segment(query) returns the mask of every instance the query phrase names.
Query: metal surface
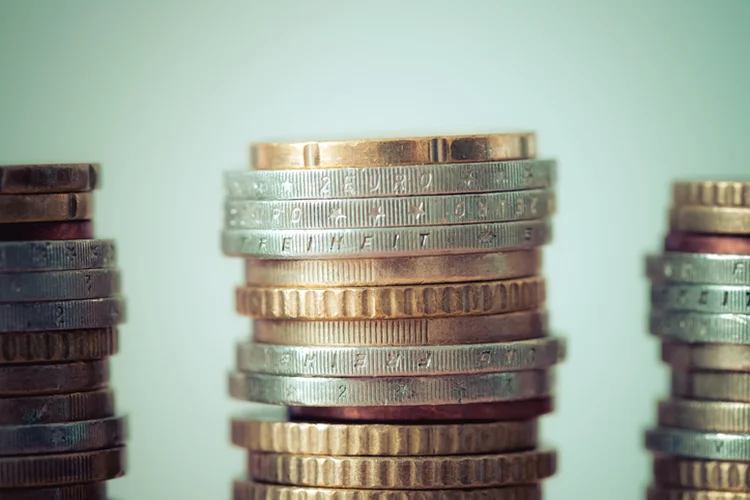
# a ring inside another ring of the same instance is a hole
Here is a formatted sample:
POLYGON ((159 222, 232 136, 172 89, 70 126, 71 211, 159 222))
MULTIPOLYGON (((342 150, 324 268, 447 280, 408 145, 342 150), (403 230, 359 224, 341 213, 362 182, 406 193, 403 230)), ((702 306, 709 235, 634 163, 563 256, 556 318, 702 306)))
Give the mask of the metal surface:
POLYGON ((750 285, 750 256, 711 254, 697 254, 674 252, 667 252, 660 255, 652 255, 647 258, 647 274, 652 281, 658 283, 704 284, 723 285, 750 285))
POLYGON ((126 438, 127 430, 126 420, 121 416, 101 419, 72 422, 47 424, 35 424, 19 426, 0 426, 0 456, 13 456, 76 452, 108 448, 112 448, 123 445, 126 438))
POLYGON ((95 329, 112 327, 122 322, 125 315, 125 304, 121 298, 112 297, 110 298, 46 302, 37 302, 6 304, 0 304, 0 332, 10 332, 95 329))
POLYGON ((46 331, 38 332, 6 332, 0 334, 0 364, 38 363, 84 361, 104 358, 115 355, 119 348, 119 338, 117 328, 46 331))
POLYGON ((662 285, 654 284, 651 289, 651 302, 653 307, 662 310, 683 310, 715 314, 750 314, 750 286, 708 285, 662 285))
POLYGON ((33 194, 83 192, 91 191, 99 187, 100 175, 100 165, 92 163, 72 163, 68 164, 0 165, 0 194, 4 195, 13 194, 33 194))
POLYGON ((5 303, 42 301, 73 300, 104 298, 116 295, 120 292, 120 273, 115 269, 109 268, 68 271, 53 271, 26 273, 0 274, 0 302, 5 303))
POLYGON ((0 488, 28 488, 41 486, 64 485, 103 481, 122 476, 125 471, 125 448, 114 448, 67 454, 43 455, 12 457, 0 457, 0 488))
POLYGON ((683 311, 667 311, 652 309, 650 320, 650 332, 666 339, 694 343, 715 343, 750 344, 750 315, 730 314, 708 314, 699 312, 683 311))
POLYGON ((114 416, 115 405, 113 392, 109 389, 100 389, 91 391, 48 395, 0 398, 0 425, 9 426, 39 424, 46 424, 98 419, 114 416))
POLYGON ((54 364, 20 365, 0 365, 0 397, 56 394, 94 390, 105 387, 109 381, 109 363, 106 359, 96 361, 54 364))
POLYGON ((710 433, 691 430, 662 427, 647 431, 645 441, 647 449, 653 452, 676 456, 712 460, 750 461, 750 434, 710 433))
POLYGON ((112 240, 95 240, 44 241, 22 242, 0 242, 0 273, 43 271, 57 271, 102 268, 110 267, 115 264, 115 246, 112 240))
POLYGON ((658 422, 660 426, 689 429, 706 432, 745 433, 750 434, 750 403, 715 401, 703 401, 684 399, 668 399, 659 403, 658 410, 658 422))
POLYGON ((51 221, 90 220, 93 214, 93 199, 91 193, 69 193, 63 194, 0 195, 0 223, 40 222, 51 221))

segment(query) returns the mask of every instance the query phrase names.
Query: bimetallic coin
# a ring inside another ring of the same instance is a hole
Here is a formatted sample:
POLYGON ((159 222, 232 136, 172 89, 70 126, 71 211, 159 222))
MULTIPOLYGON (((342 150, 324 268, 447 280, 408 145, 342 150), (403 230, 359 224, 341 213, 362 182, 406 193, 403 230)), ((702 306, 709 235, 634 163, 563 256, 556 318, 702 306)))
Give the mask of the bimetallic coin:
POLYGON ((115 411, 113 392, 107 388, 92 391, 39 396, 0 398, 0 425, 7 426, 43 424, 99 419, 113 416, 115 411))
POLYGON ((650 330, 652 334, 671 340, 693 343, 715 343, 738 344, 750 344, 750 315, 728 314, 710 314, 686 311, 670 311, 652 310, 650 320, 650 330))
POLYGON ((230 200, 225 203, 225 229, 293 230, 410 227, 514 221, 547 218, 555 213, 555 199, 553 190, 527 190, 493 193, 332 200, 259 201, 253 200, 230 200))
POLYGON ((676 182, 673 186, 673 202, 674 206, 692 205, 740 207, 743 206, 750 207, 750 183, 746 182, 724 181, 696 181, 692 182, 676 182))
POLYGON ((717 490, 733 492, 750 492, 750 462, 697 460, 663 455, 658 455, 654 457, 653 470, 656 484, 663 487, 710 490, 717 490))
POLYGON ((526 484, 534 483, 553 475, 556 470, 556 454, 552 451, 536 450, 521 453, 422 457, 347 457, 294 455, 288 454, 248 452, 248 474, 257 481, 300 486, 315 486, 331 488, 384 489, 420 489, 469 488, 526 484))
POLYGON ((673 208, 670 218, 670 229, 676 231, 716 234, 745 235, 750 234, 750 208, 746 207, 739 208, 733 207, 711 207, 690 205, 673 208))
POLYGON ((123 321, 125 314, 125 304, 119 297, 112 298, 43 302, 0 304, 0 332, 18 332, 64 330, 96 329, 113 327, 123 321))
POLYGON ((659 403, 659 425, 667 427, 681 428, 707 432, 745 433, 750 434, 750 404, 746 403, 715 401, 701 401, 685 399, 668 399, 659 403))
POLYGON ((0 242, 22 242, 45 240, 70 240, 93 239, 95 234, 93 221, 89 220, 85 221, 53 222, 18 223, 6 224, 0 224, 0 242))
POLYGON ((107 500, 106 483, 102 482, 92 483, 68 486, 30 489, 25 488, 19 489, 6 489, 2 490, 3 500, 107 500))
POLYGON ((91 193, 69 193, 64 194, 0 195, 0 223, 40 222, 51 221, 88 220, 92 218, 93 212, 93 199, 91 193))
POLYGON ((82 361, 105 358, 117 354, 119 343, 117 328, 108 328, 104 329, 67 330, 44 332, 28 332, 0 333, 0 364, 40 363, 82 361))
POLYGON ((686 252, 720 254, 743 255, 750 255, 750 238, 742 236, 720 235, 713 235, 679 232, 673 232, 669 233, 665 239, 665 243, 664 247, 666 251, 675 252, 686 252))
POLYGON ((288 259, 384 257, 412 255, 442 255, 454 253, 493 252, 534 248, 550 243, 552 236, 552 229, 548 220, 531 220, 512 222, 480 224, 437 226, 417 228, 385 228, 338 230, 224 230, 222 238, 222 249, 226 255, 262 258, 288 259))
POLYGON ((547 336, 547 312, 538 309, 513 313, 481 316, 463 316, 423 319, 326 321, 254 320, 252 337, 257 343, 304 346, 405 346, 470 344, 504 342, 536 338, 547 336))
POLYGON ((519 400, 543 397, 551 394, 553 383, 553 375, 545 371, 525 371, 472 375, 458 375, 434 377, 381 377, 357 378, 289 377, 249 373, 232 373, 229 379, 229 392, 232 397, 253 402, 293 406, 369 406, 390 405, 397 406, 455 404, 519 400))
POLYGON ((237 370, 278 375, 347 377, 391 376, 455 374, 468 374, 546 369, 562 361, 565 356, 565 342, 561 339, 546 338, 505 343, 446 346, 396 347, 315 347, 281 346, 248 342, 237 344, 237 370))
POLYGON ((58 486, 105 481, 122 476, 125 471, 125 449, 121 447, 110 449, 64 454, 5 457, 0 457, 0 488, 28 488, 44 486, 58 486))
POLYGON ((750 314, 750 286, 702 285, 651 285, 651 302, 653 307, 663 310, 685 310, 705 313, 720 314, 750 314))
POLYGON ((531 277, 512 280, 492 281, 465 283, 397 286, 385 287, 311 288, 241 287, 236 290, 237 311, 241 314, 260 319, 296 319, 319 320, 364 319, 389 319, 500 314, 542 308, 545 301, 545 283, 542 277, 531 277))
POLYGON ((115 247, 112 240, 70 240, 66 241, 0 242, 0 273, 7 273, 41 271, 61 271, 112 267, 115 263, 115 247))
POLYGON ((4 195, 11 194, 32 194, 86 192, 97 189, 100 177, 99 173, 100 165, 90 163, 74 163, 72 164, 5 165, 0 166, 0 194, 4 195))
POLYGON ((109 418, 74 422, 47 424, 38 424, 18 426, 0 426, 0 456, 9 456, 32 455, 52 453, 67 453, 117 447, 124 444, 127 432, 126 421, 123 417, 113 417, 109 418))
POLYGON ((68 271, 55 271, 24 273, 0 274, 0 302, 6 303, 17 302, 71 300, 104 298, 118 294, 120 290, 120 273, 115 269, 109 268, 68 271))
POLYGON ((750 402, 750 373, 716 372, 690 372, 672 371, 672 396, 702 400, 750 402))
POLYGON ((520 134, 496 134, 461 136, 414 137, 410 138, 305 142, 295 143, 257 143, 251 145, 251 166, 259 170, 399 166, 524 159, 533 159, 536 154, 535 135, 530 133, 520 134))
POLYGON ((98 361, 52 364, 28 365, 0 365, 0 397, 67 393, 93 390, 105 387, 109 380, 109 365, 107 360, 96 360, 98 361))
POLYGON ((311 199, 315 200, 402 196, 438 195, 551 188, 556 182, 556 162, 552 160, 523 160, 515 161, 403 166, 392 166, 386 169, 343 168, 322 170, 289 170, 285 171, 247 170, 228 172, 223 175, 226 199, 278 200, 311 199))
POLYGON ((702 370, 733 371, 750 372, 750 345, 720 344, 690 344, 675 342, 663 342, 661 352, 662 360, 674 368, 681 371, 702 370))
POLYGON ((232 443, 248 450, 309 455, 359 456, 392 456, 461 455, 530 450, 536 447, 538 431, 537 420, 439 425, 338 424, 299 422, 275 422, 241 419, 232 419, 232 443))
POLYGON ((653 282, 662 283, 703 284, 726 285, 750 285, 750 256, 707 254, 695 254, 675 252, 667 252, 661 255, 655 255, 647 257, 647 275, 653 282))
POLYGON ((712 460, 750 460, 750 435, 744 434, 715 433, 699 432, 690 430, 660 427, 646 432, 645 447, 652 452, 684 457, 712 460))
POLYGON ((510 279, 538 275, 541 269, 542 259, 541 248, 497 253, 480 253, 453 255, 352 259, 286 260, 246 259, 245 264, 245 276, 247 285, 263 285, 300 287, 359 286, 446 283, 510 279))

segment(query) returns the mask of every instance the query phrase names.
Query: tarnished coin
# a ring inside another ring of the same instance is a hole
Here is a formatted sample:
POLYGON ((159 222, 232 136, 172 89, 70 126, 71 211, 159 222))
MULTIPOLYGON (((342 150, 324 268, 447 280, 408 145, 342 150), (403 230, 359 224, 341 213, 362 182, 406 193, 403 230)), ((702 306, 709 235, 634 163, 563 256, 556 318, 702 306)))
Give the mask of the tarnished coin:
POLYGON ((101 482, 59 487, 39 488, 6 489, 2 490, 3 500, 107 500, 106 483, 101 482))
POLYGON ((647 431, 645 438, 646 449, 656 453, 709 460, 727 460, 750 461, 750 434, 713 433, 682 429, 661 427, 647 431))
POLYGON ((659 425, 667 427, 681 428, 709 432, 734 433, 745 433, 750 434, 750 403, 718 401, 702 401, 686 399, 669 399, 660 402, 658 407, 659 425))
POLYGON ((653 471, 657 485, 665 487, 706 490, 719 490, 731 492, 750 492, 750 462, 728 461, 700 460, 674 457, 667 455, 656 455, 653 462, 653 471))
POLYGON ((673 204, 678 207, 685 205, 741 207, 750 207, 750 183, 746 182, 726 181, 682 181, 673 184, 673 204))
POLYGON ((98 419, 114 416, 115 410, 114 396, 112 391, 108 389, 93 390, 93 391, 48 395, 21 397, 0 398, 0 425, 9 426, 56 423, 98 419))
POLYGON ((16 332, 91 329, 109 328, 117 325, 123 321, 125 313, 125 303, 121 298, 117 297, 106 298, 47 302, 35 302, 0 304, 0 332, 16 332))
POLYGON ((677 342, 663 342, 661 352, 662 360, 674 368, 682 371, 701 370, 733 371, 750 372, 750 345, 722 344, 689 344, 677 342))
POLYGON ((679 285, 675 284, 665 285, 653 284, 651 290, 651 302, 653 307, 662 310, 686 310, 698 312, 717 314, 750 314, 750 286, 704 285, 679 285))
POLYGON ((665 239, 665 250, 673 252, 686 252, 719 254, 750 255, 750 238, 743 236, 718 235, 705 234, 671 231, 665 239))
POLYGON ((0 195, 0 223, 40 222, 51 221, 88 220, 92 218, 93 212, 93 199, 91 193, 67 193, 63 194, 0 195))
POLYGON ((653 282, 662 283, 703 284, 726 285, 750 285, 750 256, 710 254, 695 254, 679 252, 666 252, 661 255, 652 255, 647 258, 647 275, 653 282))
POLYGON ((16 426, 0 426, 0 456, 12 456, 75 452, 116 447, 124 444, 127 432, 126 420, 122 417, 112 417, 102 419, 73 422, 46 424, 39 424, 16 426))
POLYGON ((56 486, 105 481, 122 476, 125 471, 125 447, 66 454, 5 457, 0 457, 0 488, 28 488, 44 486, 56 486))
POLYGON ((32 194, 86 192, 97 188, 100 178, 99 171, 101 165, 90 163, 73 163, 67 164, 0 165, 0 194, 32 194))
POLYGON ((85 240, 53 241, 22 241, 0 242, 0 273, 8 273, 42 271, 55 271, 89 269, 111 267, 115 265, 115 249, 114 242, 110 240, 85 240))
POLYGON ((0 365, 0 397, 51 394, 87 391, 103 388, 109 382, 109 363, 107 359, 95 361, 53 364, 23 365, 0 365))
POLYGON ((750 373, 716 372, 692 372, 672 371, 672 396, 704 400, 718 400, 746 402, 750 402, 750 373))
POLYGON ((93 221, 89 220, 82 221, 52 222, 18 223, 0 224, 0 242, 11 242, 49 240, 70 240, 93 239, 95 234, 93 221))
POLYGON ((105 329, 69 330, 56 331, 0 333, 0 364, 38 363, 84 361, 104 358, 117 354, 119 343, 118 332, 115 327, 105 329))
POLYGON ((750 493, 742 493, 712 490, 695 490, 671 488, 661 488, 657 486, 652 486, 648 489, 647 496, 647 500, 750 500, 750 493))
POLYGON ((118 294, 120 290, 120 273, 115 269, 109 268, 68 271, 53 271, 25 273, 0 274, 0 302, 6 303, 21 302, 92 299, 110 297, 118 294))
POLYGON ((651 333, 666 339, 684 342, 693 343, 750 344, 750 315, 730 314, 710 314, 687 311, 666 311, 654 309, 651 313, 650 322, 650 329, 651 333))

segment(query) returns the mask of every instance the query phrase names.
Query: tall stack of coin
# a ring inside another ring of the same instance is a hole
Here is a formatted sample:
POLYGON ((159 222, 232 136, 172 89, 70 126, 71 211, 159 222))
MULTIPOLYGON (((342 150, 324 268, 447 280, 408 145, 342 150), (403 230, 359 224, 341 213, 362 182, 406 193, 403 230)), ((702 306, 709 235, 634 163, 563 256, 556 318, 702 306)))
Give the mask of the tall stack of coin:
POLYGON ((674 185, 669 234, 662 255, 648 257, 647 271, 652 283, 651 332, 661 338, 662 358, 672 369, 671 397, 659 403, 657 428, 646 433, 646 447, 654 453, 654 485, 649 488, 649 500, 750 500, 750 183, 726 182, 679 182, 674 185))
POLYGON ((86 164, 0 166, 0 497, 4 500, 105 500, 106 494, 105 481, 124 474, 124 420, 115 415, 113 392, 108 388, 109 372, 108 357, 116 353, 118 347, 117 326, 123 314, 123 305, 119 295, 119 274, 115 266, 114 246, 111 241, 93 239, 92 192, 98 185, 99 166, 86 164))
POLYGON ((535 137, 531 134, 494 135, 252 145, 252 169, 226 174, 227 201, 223 248, 226 254, 246 258, 245 283, 236 290, 237 311, 254 319, 254 339, 237 346, 237 371, 230 375, 230 394, 237 399, 289 407, 289 420, 274 422, 241 417, 232 421, 232 443, 248 450, 247 476, 235 482, 235 500, 332 498, 349 499, 479 499, 534 500, 540 498, 540 481, 555 473, 555 451, 537 449, 537 418, 552 409, 552 366, 564 359, 564 341, 548 336, 540 248, 551 239, 550 218, 554 212, 555 162, 535 159, 535 137))

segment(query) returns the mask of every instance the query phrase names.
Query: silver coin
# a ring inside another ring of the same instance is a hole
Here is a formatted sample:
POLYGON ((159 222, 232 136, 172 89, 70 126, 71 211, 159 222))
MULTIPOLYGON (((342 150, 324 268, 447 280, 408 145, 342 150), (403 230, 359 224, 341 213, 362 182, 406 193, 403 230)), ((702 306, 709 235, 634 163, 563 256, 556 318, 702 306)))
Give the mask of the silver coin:
POLYGON ((697 312, 683 311, 652 310, 650 318, 650 333, 666 339, 692 343, 711 343, 750 344, 750 315, 730 314, 709 314, 697 312))
POLYGON ((230 229, 341 229, 383 227, 422 227, 426 226, 498 222, 546 218, 554 214, 554 192, 550 190, 528 190, 520 191, 461 195, 331 200, 265 201, 226 201, 225 206, 225 228, 230 229))
POLYGON ((525 160, 521 161, 489 162, 412 166, 392 166, 385 168, 354 168, 274 171, 262 170, 249 170, 228 172, 224 173, 224 185, 227 198, 265 200, 321 199, 384 197, 468 193, 549 188, 554 184, 556 175, 556 162, 552 160, 525 160))
POLYGON ((18 242, 0 242, 0 273, 44 271, 75 270, 112 267, 115 263, 115 249, 114 242, 110 240, 79 240, 40 241, 18 242))
POLYGON ((109 297, 119 293, 120 286, 120 274, 116 269, 110 268, 82 270, 0 274, 0 302, 6 303, 11 302, 45 301, 87 299, 109 297))
POLYGON ((430 377, 382 377, 354 378, 290 377, 250 373, 234 373, 230 375, 229 392, 232 397, 253 402, 292 406, 376 406, 431 405, 510 401, 545 397, 552 393, 553 375, 546 371, 523 371, 473 375, 454 375, 430 377))
POLYGON ((681 428, 709 432, 750 433, 750 404, 739 402, 713 401, 703 401, 688 399, 679 399, 671 398, 659 402, 658 409, 658 421, 660 426, 681 428))
POLYGON ((662 310, 685 310, 705 313, 722 314, 728 314, 732 313, 743 314, 750 314, 750 286, 700 285, 662 285, 656 284, 651 286, 651 305, 662 310))
POLYGON ((124 444, 127 432, 126 421, 122 416, 101 419, 61 423, 27 425, 15 426, 0 426, 0 456, 9 456, 32 455, 51 453, 66 453, 115 447, 124 444))
POLYGON ((647 275, 654 282, 663 283, 707 284, 724 285, 750 285, 750 256, 746 256, 673 252, 666 252, 661 255, 647 256, 647 275))
POLYGON ((322 258, 343 256, 354 257, 412 255, 427 255, 451 253, 494 251, 529 248, 541 246, 551 241, 552 231, 549 220, 531 220, 527 221, 487 224, 433 226, 422 228, 388 228, 333 230, 227 230, 223 231, 222 248, 225 254, 230 255, 264 258, 322 258))
POLYGON ((671 395, 676 398, 681 398, 712 401, 750 402, 750 373, 707 371, 685 371, 671 370, 671 395))
POLYGON ((242 371, 280 375, 312 377, 350 377, 467 374, 546 369, 562 361, 565 355, 565 343, 562 339, 545 338, 515 342, 445 346, 395 347, 306 347, 260 344, 249 342, 237 344, 237 369, 242 371))
POLYGON ((119 297, 65 301, 0 304, 0 332, 16 332, 75 329, 106 328, 119 324, 124 320, 125 310, 125 304, 119 297))
POLYGON ((681 429, 663 427, 647 431, 645 440, 646 448, 653 452, 677 456, 709 460, 750 460, 750 434, 707 433, 681 429))

